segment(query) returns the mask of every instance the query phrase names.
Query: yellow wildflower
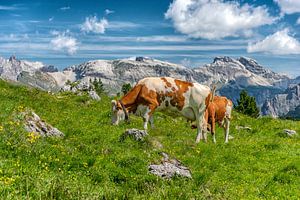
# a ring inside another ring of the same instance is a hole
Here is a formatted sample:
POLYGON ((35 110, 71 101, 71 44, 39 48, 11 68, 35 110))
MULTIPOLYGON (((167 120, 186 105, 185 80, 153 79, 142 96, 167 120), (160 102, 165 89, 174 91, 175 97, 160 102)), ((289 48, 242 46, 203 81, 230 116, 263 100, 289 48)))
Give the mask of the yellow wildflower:
POLYGON ((11 184, 16 180, 14 178, 10 177, 1 177, 0 180, 1 183, 2 181, 5 185, 9 185, 11 184))
POLYGON ((40 137, 37 133, 33 132, 29 132, 31 133, 28 133, 27 137, 27 141, 31 143, 33 143, 40 137))
POLYGON ((0 132, 2 132, 4 128, 2 127, 4 126, 0 126, 0 132))
POLYGON ((17 110, 20 112, 24 112, 24 108, 21 104, 20 106, 18 106, 17 110))
POLYGON ((88 167, 88 163, 84 162, 83 165, 86 169, 88 167))

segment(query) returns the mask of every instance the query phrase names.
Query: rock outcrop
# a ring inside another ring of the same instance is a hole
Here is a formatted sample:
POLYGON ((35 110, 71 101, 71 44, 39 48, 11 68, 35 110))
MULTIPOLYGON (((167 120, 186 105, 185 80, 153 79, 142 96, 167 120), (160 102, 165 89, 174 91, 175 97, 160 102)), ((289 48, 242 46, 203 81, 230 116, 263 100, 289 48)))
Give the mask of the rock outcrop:
POLYGON ((120 140, 121 141, 125 140, 128 137, 130 137, 137 141, 143 141, 144 139, 148 134, 146 130, 141 130, 133 128, 132 129, 128 129, 121 135, 120 140))
POLYGON ((263 115, 269 115, 273 117, 285 117, 300 118, 300 111, 299 113, 300 107, 300 83, 296 85, 290 85, 290 86, 285 92, 281 94, 275 95, 275 97, 270 99, 266 100, 262 107, 261 111, 263 115))
POLYGON ((64 135, 64 133, 63 133, 56 128, 49 124, 43 120, 33 111, 29 109, 25 109, 25 110, 19 113, 18 116, 18 120, 22 123, 24 124, 25 129, 28 133, 32 133, 34 135, 44 137, 53 137, 51 136, 59 137, 63 137, 64 135))

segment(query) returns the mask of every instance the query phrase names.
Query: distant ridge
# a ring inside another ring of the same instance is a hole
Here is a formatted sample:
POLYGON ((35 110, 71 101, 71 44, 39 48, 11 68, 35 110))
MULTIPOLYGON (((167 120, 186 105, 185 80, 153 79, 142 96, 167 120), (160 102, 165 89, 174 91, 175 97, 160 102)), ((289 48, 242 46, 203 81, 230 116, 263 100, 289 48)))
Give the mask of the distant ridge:
POLYGON ((163 61, 147 57, 134 57, 126 59, 108 60, 92 60, 65 68, 63 71, 59 71, 53 66, 48 66, 38 62, 31 62, 18 60, 13 56, 8 59, 0 58, 0 78, 21 82, 21 83, 42 89, 47 90, 57 91, 64 87, 68 80, 72 82, 78 81, 84 84, 89 84, 89 80, 95 78, 101 79, 107 91, 111 94, 115 94, 120 91, 121 87, 124 83, 129 83, 134 84, 139 80, 145 77, 154 76, 168 76, 193 82, 197 82, 208 85, 216 84, 219 86, 218 93, 231 99, 235 102, 239 96, 241 90, 246 89, 250 95, 255 96, 258 104, 262 106, 266 100, 274 97, 278 94, 283 93, 290 84, 300 82, 300 78, 292 79, 285 75, 273 72, 269 69, 264 67, 253 59, 245 57, 241 57, 237 59, 226 56, 222 56, 214 58, 212 63, 200 67, 192 68, 188 68, 181 65, 163 61))

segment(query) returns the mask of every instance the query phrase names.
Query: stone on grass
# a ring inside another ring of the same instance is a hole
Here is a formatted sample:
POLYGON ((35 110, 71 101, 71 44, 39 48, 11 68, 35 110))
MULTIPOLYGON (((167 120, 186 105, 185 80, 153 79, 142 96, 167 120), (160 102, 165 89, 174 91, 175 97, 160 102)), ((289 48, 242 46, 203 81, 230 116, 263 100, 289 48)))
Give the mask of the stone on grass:
POLYGON ((91 99, 98 101, 102 100, 101 99, 99 95, 94 91, 89 91, 88 93, 91 99))
POLYGON ((185 177, 190 178, 192 178, 190 170, 186 167, 182 165, 180 161, 176 159, 170 159, 167 153, 162 153, 163 157, 161 164, 150 164, 149 167, 149 172, 160 177, 164 178, 169 179, 175 176, 185 177))
POLYGON ((63 133, 56 128, 47 123, 43 120, 34 112, 28 109, 20 114, 23 115, 24 119, 24 125, 27 132, 33 132, 38 135, 44 137, 54 136, 59 137, 63 137, 64 135, 63 133))
POLYGON ((236 130, 245 130, 249 131, 253 129, 252 128, 247 126, 236 126, 236 130))
POLYGON ((292 137, 298 134, 297 133, 295 130, 285 129, 284 128, 283 133, 287 135, 286 136, 292 137))
POLYGON ((132 129, 128 129, 124 132, 120 138, 120 141, 122 141, 126 139, 127 136, 128 138, 128 136, 132 138, 137 141, 143 141, 146 135, 147 136, 148 134, 146 130, 141 130, 133 128, 132 129))

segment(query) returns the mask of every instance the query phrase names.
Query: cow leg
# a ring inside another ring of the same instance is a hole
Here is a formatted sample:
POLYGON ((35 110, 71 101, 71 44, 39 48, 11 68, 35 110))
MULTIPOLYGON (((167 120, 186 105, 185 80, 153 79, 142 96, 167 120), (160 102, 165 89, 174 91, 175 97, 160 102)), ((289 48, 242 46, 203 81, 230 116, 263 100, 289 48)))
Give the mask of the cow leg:
POLYGON ((155 109, 158 106, 154 105, 152 105, 152 104, 148 106, 145 113, 143 117, 144 125, 144 129, 147 130, 147 126, 150 119, 150 124, 152 128, 153 126, 153 113, 155 109))
POLYGON ((152 114, 149 119, 149 122, 152 129, 155 128, 154 123, 154 121, 153 114, 152 114))
POLYGON ((203 127, 204 115, 204 111, 205 107, 199 109, 198 118, 196 117, 197 128, 197 132, 196 143, 197 143, 201 142, 199 141, 203 139, 203 127))
POLYGON ((143 117, 144 126, 143 124, 144 130, 146 130, 148 129, 148 124, 150 116, 149 116, 147 112, 143 117))
POLYGON ((207 142, 207 124, 208 126, 207 122, 204 121, 203 124, 203 131, 202 129, 203 137, 204 141, 207 142))
POLYGON ((215 127, 216 129, 215 122, 216 124, 215 119, 214 113, 211 117, 210 126, 211 129, 210 130, 212 135, 213 141, 213 143, 216 143, 215 132, 215 127))
POLYGON ((211 132, 213 139, 213 143, 217 144, 216 143, 216 139, 215 128, 215 122, 213 121, 211 125, 211 132))
POLYGON ((230 120, 227 118, 225 118, 225 143, 228 143, 229 134, 230 120))
POLYGON ((196 143, 197 143, 201 142, 199 141, 203 139, 203 134, 202 133, 203 129, 203 125, 202 120, 198 119, 196 120, 197 128, 197 132, 196 143))

